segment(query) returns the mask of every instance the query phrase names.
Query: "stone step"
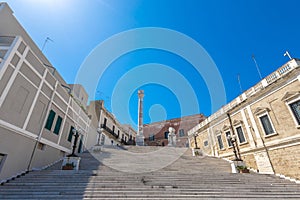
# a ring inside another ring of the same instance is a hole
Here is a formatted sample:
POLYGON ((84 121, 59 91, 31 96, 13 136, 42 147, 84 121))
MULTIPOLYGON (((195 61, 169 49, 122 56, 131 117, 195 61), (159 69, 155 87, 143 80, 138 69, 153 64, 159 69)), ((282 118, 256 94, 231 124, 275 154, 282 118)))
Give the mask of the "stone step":
POLYGON ((191 150, 182 149, 151 147, 128 147, 127 150, 123 150, 112 148, 104 148, 102 152, 92 155, 89 151, 81 154, 81 162, 79 171, 74 171, 60 170, 61 162, 45 170, 32 172, 13 181, 7 183, 0 187, 0 199, 161 199, 182 199, 186 200, 193 199, 290 199, 300 199, 300 185, 287 181, 271 175, 260 175, 255 173, 245 174, 231 174, 230 164, 223 160, 217 158, 207 157, 191 157, 191 150), (134 169, 129 173, 114 169, 116 164, 125 168, 134 169), (157 169, 155 171, 138 173, 136 169, 140 170, 149 166, 157 169), (176 159, 164 166, 160 166, 166 158, 171 157, 176 159))
POLYGON ((260 199, 299 199, 300 195, 293 195, 285 194, 283 195, 279 193, 271 194, 264 194, 260 193, 252 194, 242 193, 244 194, 236 193, 227 193, 217 194, 213 193, 191 194, 163 194, 165 193, 157 194, 118 194, 98 194, 86 195, 76 192, 71 193, 59 194, 48 194, 42 195, 34 194, 23 196, 25 195, 1 195, 0 198, 3 199, 61 199, 184 199, 204 199, 202 198, 209 199, 215 198, 228 199, 253 199, 251 198, 260 199))

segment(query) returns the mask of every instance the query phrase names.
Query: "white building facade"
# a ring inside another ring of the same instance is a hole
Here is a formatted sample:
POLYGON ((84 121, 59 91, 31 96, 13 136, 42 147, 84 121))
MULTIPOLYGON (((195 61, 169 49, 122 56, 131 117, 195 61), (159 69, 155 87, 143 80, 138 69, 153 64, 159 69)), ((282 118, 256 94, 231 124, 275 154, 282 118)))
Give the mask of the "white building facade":
POLYGON ((104 102, 103 100, 99 100, 97 101, 91 101, 89 106, 88 107, 88 111, 91 116, 92 120, 92 125, 90 126, 94 127, 90 130, 97 130, 98 136, 97 135, 97 140, 100 145, 123 145, 134 144, 134 140, 136 136, 136 131, 129 125, 123 125, 118 121, 114 115, 107 110, 104 106, 104 102))
POLYGON ((41 168, 60 159, 65 155, 71 152, 73 140, 74 140, 72 129, 75 128, 81 133, 77 147, 76 152, 80 152, 91 145, 87 143, 89 127, 91 121, 83 107, 70 95, 72 91, 68 84, 63 80, 59 74, 39 49, 13 15, 12 11, 6 3, 0 3, 0 139, 0 180, 5 180, 21 172, 37 168, 41 168))

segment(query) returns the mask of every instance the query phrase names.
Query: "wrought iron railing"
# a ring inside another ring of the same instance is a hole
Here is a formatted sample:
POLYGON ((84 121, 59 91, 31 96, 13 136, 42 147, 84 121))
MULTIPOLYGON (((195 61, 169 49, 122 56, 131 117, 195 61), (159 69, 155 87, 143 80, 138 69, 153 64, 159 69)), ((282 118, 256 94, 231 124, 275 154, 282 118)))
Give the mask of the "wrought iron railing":
POLYGON ((222 107, 221 109, 214 113, 202 122, 188 131, 188 136, 192 135, 198 131, 199 129, 215 119, 227 112, 234 107, 263 89, 277 80, 281 78, 300 65, 300 60, 296 59, 293 59, 288 62, 282 66, 255 85, 247 90, 242 94, 227 104, 222 107))
POLYGON ((118 135, 112 130, 108 127, 107 128, 106 124, 101 124, 101 128, 102 128, 107 132, 109 133, 117 139, 118 139, 118 135))

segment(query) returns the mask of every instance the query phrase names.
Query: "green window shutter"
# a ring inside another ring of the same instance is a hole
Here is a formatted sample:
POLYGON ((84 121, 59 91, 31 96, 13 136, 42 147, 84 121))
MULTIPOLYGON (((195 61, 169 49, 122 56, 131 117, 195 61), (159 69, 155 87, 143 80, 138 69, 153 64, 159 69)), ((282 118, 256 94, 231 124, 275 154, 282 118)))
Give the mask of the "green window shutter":
POLYGON ((68 139, 67 139, 70 143, 72 141, 73 131, 74 127, 72 125, 69 132, 68 139))
POLYGON ((55 128, 53 132, 58 135, 59 133, 62 121, 62 119, 59 115, 56 122, 55 128))
POLYGON ((83 135, 81 135, 80 142, 79 141, 78 151, 76 152, 81 153, 82 151, 83 139, 83 135))
POLYGON ((51 130, 53 123, 56 113, 52 110, 51 110, 48 116, 48 117, 45 127, 46 129, 51 130))

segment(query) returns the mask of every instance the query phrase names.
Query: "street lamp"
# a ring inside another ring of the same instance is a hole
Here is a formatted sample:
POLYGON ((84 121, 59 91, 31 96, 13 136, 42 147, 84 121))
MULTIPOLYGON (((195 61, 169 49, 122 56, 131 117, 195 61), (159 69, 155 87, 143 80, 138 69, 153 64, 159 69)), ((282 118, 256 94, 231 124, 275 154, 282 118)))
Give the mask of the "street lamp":
POLYGON ((238 157, 235 142, 236 144, 237 139, 236 141, 236 135, 230 136, 232 135, 228 135, 227 138, 231 143, 233 148, 233 152, 235 156, 235 159, 232 161, 242 161, 242 159, 238 157))
POLYGON ((73 128, 72 131, 75 138, 73 144, 72 154, 66 156, 69 157, 79 157, 75 154, 75 150, 77 146, 77 142, 80 135, 80 130, 75 130, 77 129, 73 128))
POLYGON ((195 149, 198 149, 197 139, 196 135, 194 135, 195 149))

